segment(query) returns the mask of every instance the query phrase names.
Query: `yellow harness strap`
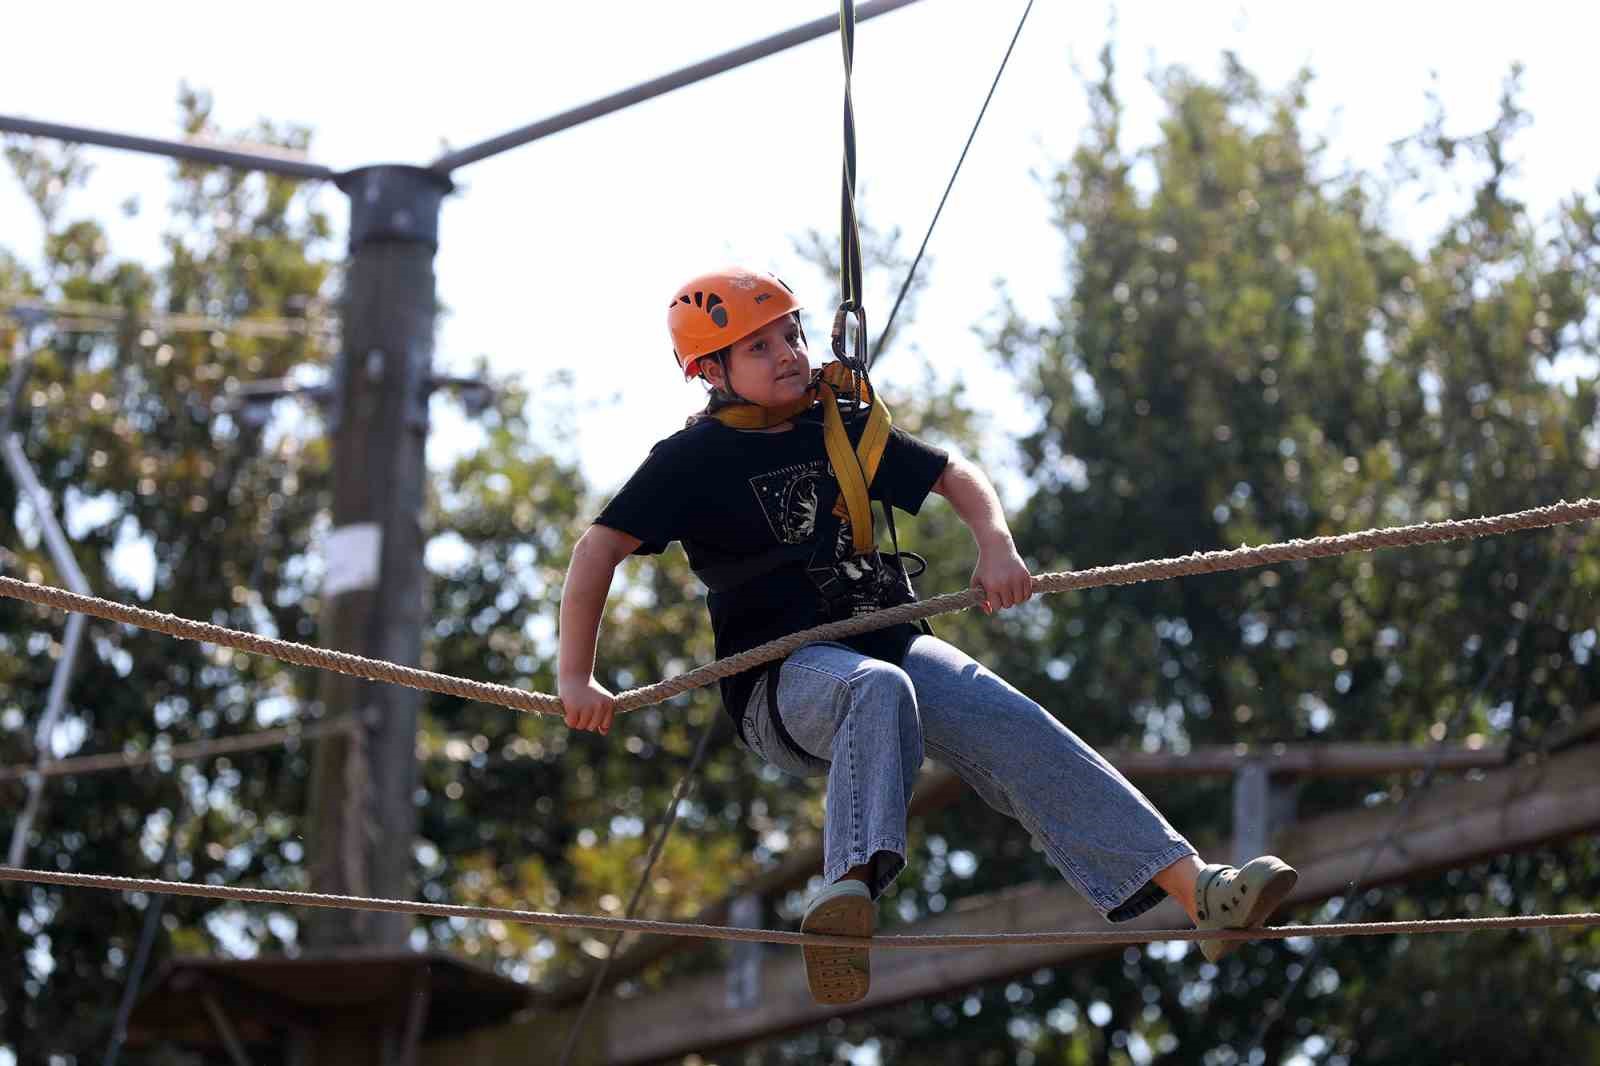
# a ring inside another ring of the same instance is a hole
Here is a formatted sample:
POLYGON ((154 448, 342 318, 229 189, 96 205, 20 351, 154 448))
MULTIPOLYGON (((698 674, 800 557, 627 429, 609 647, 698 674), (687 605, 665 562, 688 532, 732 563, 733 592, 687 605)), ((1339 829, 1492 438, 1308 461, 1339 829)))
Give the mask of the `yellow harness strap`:
POLYGON ((806 411, 819 400, 823 407, 824 444, 841 492, 833 513, 850 522, 853 550, 857 556, 874 550, 875 541, 869 491, 887 443, 892 420, 886 406, 875 398, 867 381, 840 362, 828 362, 818 371, 804 398, 779 409, 750 404, 730 406, 714 412, 712 416, 724 425, 738 429, 763 429, 773 427, 806 411), (852 449, 839 411, 838 394, 857 395, 869 405, 868 422, 856 447, 852 449))

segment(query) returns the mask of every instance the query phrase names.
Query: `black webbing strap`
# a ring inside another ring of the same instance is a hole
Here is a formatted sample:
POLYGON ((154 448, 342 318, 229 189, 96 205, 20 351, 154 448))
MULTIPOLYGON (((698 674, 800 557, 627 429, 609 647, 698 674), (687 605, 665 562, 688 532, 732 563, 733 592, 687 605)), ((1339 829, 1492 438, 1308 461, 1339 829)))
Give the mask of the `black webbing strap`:
POLYGON ((719 593, 729 591, 788 564, 810 560, 817 550, 816 537, 800 543, 780 545, 760 555, 693 569, 694 575, 711 591, 719 593))
POLYGON ((840 299, 832 333, 832 346, 836 358, 858 371, 865 371, 867 355, 862 256, 858 222, 855 209, 856 165, 856 142, 852 95, 852 77, 855 28, 854 0, 840 0, 840 36, 843 55, 844 77, 843 154, 841 208, 840 299), (846 349, 846 323, 849 316, 856 318, 856 334, 853 354, 846 349))

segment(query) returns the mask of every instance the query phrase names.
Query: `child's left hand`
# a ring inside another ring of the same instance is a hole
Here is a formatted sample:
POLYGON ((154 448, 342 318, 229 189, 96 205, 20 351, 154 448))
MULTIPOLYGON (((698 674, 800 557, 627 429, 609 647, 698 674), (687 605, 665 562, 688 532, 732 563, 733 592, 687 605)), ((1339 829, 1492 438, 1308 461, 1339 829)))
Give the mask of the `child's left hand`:
POLYGON ((971 582, 971 587, 980 590, 984 598, 981 606, 986 614, 992 614, 996 608, 1009 608, 1025 602, 1033 595, 1033 580, 1028 568, 1012 546, 1008 545, 1002 550, 980 551, 978 561, 971 582))
POLYGON ((609 734, 615 712, 615 696, 591 676, 585 679, 558 680, 558 693, 564 705, 566 725, 571 729, 591 731, 601 735, 609 734))

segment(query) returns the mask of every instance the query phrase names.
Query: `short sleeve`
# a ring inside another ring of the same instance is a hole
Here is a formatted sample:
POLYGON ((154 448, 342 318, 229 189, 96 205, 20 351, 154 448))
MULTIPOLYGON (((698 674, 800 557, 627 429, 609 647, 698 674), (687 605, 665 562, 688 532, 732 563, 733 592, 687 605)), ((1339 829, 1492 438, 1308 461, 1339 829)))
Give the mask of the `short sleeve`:
POLYGON ((659 442, 595 519, 595 523, 637 538, 642 542, 633 554, 642 555, 660 554, 673 541, 692 535, 691 522, 700 510, 697 506, 697 481, 692 466, 693 451, 680 433, 659 442))
POLYGON ((913 515, 917 512, 948 464, 948 453, 897 428, 892 428, 870 493, 913 515))

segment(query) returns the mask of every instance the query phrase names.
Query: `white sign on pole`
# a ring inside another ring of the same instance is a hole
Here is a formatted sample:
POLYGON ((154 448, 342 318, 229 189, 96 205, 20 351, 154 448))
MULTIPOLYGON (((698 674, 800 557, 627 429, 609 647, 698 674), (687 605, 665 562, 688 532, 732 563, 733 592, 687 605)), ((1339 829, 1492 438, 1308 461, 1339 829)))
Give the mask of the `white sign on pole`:
POLYGON ((324 548, 326 571, 323 589, 324 597, 334 597, 349 591, 369 590, 376 587, 379 580, 383 532, 377 523, 356 523, 333 530, 327 537, 324 548))

